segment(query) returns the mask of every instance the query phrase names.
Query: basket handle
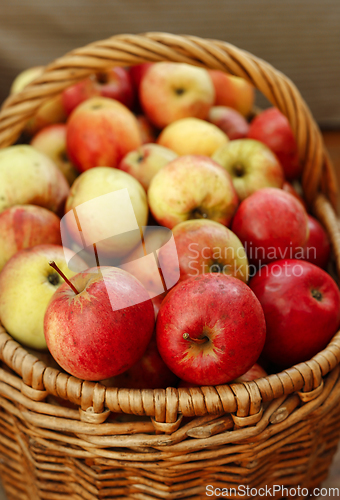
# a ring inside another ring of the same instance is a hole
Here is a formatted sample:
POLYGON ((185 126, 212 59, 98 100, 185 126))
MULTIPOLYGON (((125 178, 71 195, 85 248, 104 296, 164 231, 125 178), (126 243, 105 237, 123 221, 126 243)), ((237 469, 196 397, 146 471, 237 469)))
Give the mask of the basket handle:
POLYGON ((115 65, 133 65, 149 61, 153 62, 162 61, 182 62, 213 69, 218 69, 243 78, 255 86, 275 106, 288 118, 298 145, 299 157, 303 165, 302 183, 307 202, 311 205, 315 199, 318 191, 322 191, 335 208, 337 196, 337 183, 330 159, 326 152, 320 132, 306 104, 294 84, 284 75, 269 64, 247 52, 222 41, 202 39, 194 36, 182 36, 163 33, 147 33, 143 35, 117 35, 105 40, 95 42, 75 50, 56 60, 46 67, 43 74, 24 89, 21 93, 10 96, 3 104, 0 114, 0 147, 10 146, 17 139, 27 121, 45 101, 61 92, 66 88, 89 75, 115 65))

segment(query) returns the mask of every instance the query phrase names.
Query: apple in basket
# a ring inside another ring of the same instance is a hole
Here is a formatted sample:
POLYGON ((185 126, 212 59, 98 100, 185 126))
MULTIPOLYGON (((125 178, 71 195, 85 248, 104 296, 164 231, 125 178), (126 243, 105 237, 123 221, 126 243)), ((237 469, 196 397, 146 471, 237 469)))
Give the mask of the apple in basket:
POLYGON ((137 119, 127 107, 115 100, 103 97, 94 97, 80 104, 69 117, 67 125, 67 151, 71 161, 81 172, 97 166, 117 167, 122 158, 129 152, 143 145, 137 119))
POLYGON ((313 216, 308 215, 309 236, 307 241, 305 247, 295 255, 295 258, 306 260, 322 268, 326 268, 329 260, 330 254, 330 243, 329 238, 325 230, 319 222, 313 216))
POLYGON ((246 137, 249 129, 249 125, 246 119, 239 112, 234 109, 230 107, 224 106, 215 106, 210 109, 208 116, 208 121, 220 128, 228 137, 231 140, 240 139, 246 137))
POLYGON ((297 145, 291 128, 287 118, 276 108, 269 108, 261 113, 252 120, 248 133, 248 137, 262 142, 268 146, 277 156, 283 168, 287 180, 291 180, 299 177, 302 171, 302 163, 299 161, 297 145))
POLYGON ((11 257, 20 250, 43 244, 50 244, 61 245, 60 220, 58 216, 52 212, 42 207, 31 205, 16 205, 6 210, 0 214, 0 271, 11 257))
POLYGON ((244 116, 248 116, 252 110, 255 96, 254 87, 244 79, 239 77, 228 74, 218 70, 208 70, 215 89, 216 98, 215 96, 215 106, 227 106, 236 110, 244 116))
POLYGON ((0 213, 4 210, 14 205, 23 204, 31 204, 41 206, 57 213, 61 212, 64 206, 65 201, 69 193, 69 186, 64 176, 50 158, 31 146, 27 145, 15 145, 0 150, 0 213))
POLYGON ((31 145, 36 149, 50 158, 64 175, 71 186, 79 173, 74 167, 68 158, 66 144, 66 124, 55 124, 44 128, 35 135, 31 141, 31 145))
POLYGON ((48 304, 53 294, 64 280, 48 264, 49 260, 55 260, 66 276, 71 277, 76 273, 87 268, 85 262, 70 250, 58 245, 44 244, 21 250, 14 255, 5 265, 0 274, 0 315, 2 324, 14 339, 27 346, 36 349, 46 349, 46 344, 43 327, 44 315, 48 304), (72 258, 73 270, 68 268, 67 263, 72 258))
POLYGON ((152 179, 148 192, 148 200, 151 211, 156 220, 162 225, 172 229, 176 224, 189 219, 211 219, 226 225, 230 223, 238 204, 238 198, 230 176, 222 167, 208 157, 197 155, 186 155, 178 158, 164 166, 152 179))
POLYGON ((261 359, 272 364, 277 368, 283 369, 308 360, 325 348, 339 327, 340 321, 340 293, 338 287, 330 275, 315 265, 305 261, 293 259, 284 259, 262 267, 250 282, 250 286, 262 305, 267 325, 267 336, 261 359))
POLYGON ((167 365, 179 378, 198 385, 215 385, 228 383, 246 372, 254 365, 260 355, 265 341, 266 329, 264 316, 260 303, 247 285, 233 277, 221 274, 204 274, 181 282, 170 291, 163 301, 159 311, 156 328, 157 344, 160 354, 167 365))
MULTIPOLYGON (((44 329, 47 345, 56 362, 70 374, 81 379, 97 381, 118 375, 132 367, 143 355, 151 339, 154 328, 155 318, 153 306, 148 293, 138 280, 124 270, 109 266, 91 268, 75 276, 62 285, 54 295, 49 304, 44 318, 44 329)), ((58 271, 54 263, 50 264, 58 271)))
POLYGON ((195 117, 203 119, 207 117, 210 107, 214 104, 215 96, 215 91, 210 77, 207 70, 186 64, 167 62, 160 62, 154 64, 148 68, 143 77, 139 89, 139 96, 140 102, 145 114, 154 125, 159 128, 163 128, 175 121, 187 117, 195 117))
POLYGON ((283 170, 277 158, 268 147, 258 141, 247 139, 240 139, 231 141, 217 150, 211 158, 225 168, 232 178, 235 189, 241 201, 259 189, 267 187, 271 187, 282 188, 284 181, 284 175, 283 170))

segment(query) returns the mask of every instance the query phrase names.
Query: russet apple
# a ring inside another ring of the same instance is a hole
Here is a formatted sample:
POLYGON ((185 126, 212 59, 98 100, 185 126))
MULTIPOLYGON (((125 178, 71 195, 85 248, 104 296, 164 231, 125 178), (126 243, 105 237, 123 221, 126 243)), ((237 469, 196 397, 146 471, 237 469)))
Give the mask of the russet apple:
POLYGON ((275 260, 294 257, 295 253, 306 245, 309 232, 307 214, 302 204, 293 196, 281 189, 273 188, 265 188, 257 191, 241 202, 232 223, 232 231, 239 237, 245 248, 250 262, 255 265, 260 265, 275 260))
POLYGON ((216 126, 203 120, 196 118, 184 118, 172 123, 163 130, 157 140, 157 143, 174 151, 181 156, 191 154, 208 156, 211 157, 215 151, 230 141, 226 134, 216 126))
POLYGON ((180 63, 164 62, 155 63, 147 69, 141 81, 139 89, 139 96, 140 102, 145 114, 154 125, 159 128, 163 128, 177 120, 188 117, 194 117, 204 119, 207 117, 210 107, 214 104, 215 94, 214 88, 210 77, 207 70, 186 64, 180 63))
POLYGON ((247 121, 241 113, 230 107, 224 106, 213 106, 210 110, 208 116, 208 121, 213 124, 219 128, 227 135, 230 140, 240 139, 246 137, 249 129, 249 125, 247 121))
POLYGON ((53 259, 68 278, 86 268, 86 264, 70 250, 61 246, 46 244, 20 250, 6 263, 0 274, 0 312, 1 322, 12 337, 19 342, 35 349, 46 349, 46 344, 43 327, 44 316, 49 302, 52 296, 64 280, 49 266, 49 261, 53 259), (73 264, 78 271, 71 271, 67 266, 66 260, 73 257, 73 264))
POLYGON ((249 284, 262 306, 267 323, 267 337, 261 358, 273 365, 278 369, 284 369, 308 360, 325 348, 339 327, 340 321, 340 292, 334 280, 323 270, 309 262, 292 259, 285 259, 270 264, 261 268, 249 284))
POLYGON ((297 145, 291 128, 287 118, 276 108, 269 108, 261 113, 252 120, 248 133, 248 137, 262 142, 268 146, 277 156, 283 168, 287 180, 289 181, 300 177, 302 170, 302 164, 299 160, 297 145))
POLYGON ((250 369, 258 359, 265 341, 266 331, 265 319, 260 303, 247 285, 233 277, 221 274, 204 274, 181 282, 170 291, 163 301, 158 316, 156 330, 158 351, 169 368, 181 379, 197 385, 217 385, 230 382, 250 369))
POLYGON ((117 167, 122 158, 129 152, 141 146, 142 142, 137 120, 130 110, 118 101, 103 97, 94 97, 80 104, 70 116, 67 125, 67 150, 70 160, 81 172, 97 166, 117 167))
POLYGON ((78 274, 70 280, 72 289, 67 282, 59 288, 49 303, 44 320, 44 331, 48 348, 58 364, 70 374, 81 379, 96 381, 105 379, 118 375, 132 367, 143 355, 151 339, 154 328, 155 318, 153 306, 147 292, 137 279, 121 269, 113 267, 95 267, 78 274))
POLYGON ((31 205, 16 205, 0 213, 0 271, 11 257, 20 250, 43 244, 48 244, 61 245, 60 220, 58 216, 52 212, 42 207, 31 205))
MULTIPOLYGON (((77 178, 72 187, 64 209, 66 213, 62 220, 62 233, 71 236, 72 242, 68 243, 66 238, 64 245, 74 249, 78 246, 82 249, 96 245, 96 250, 99 258, 108 257, 108 258, 125 257, 141 240, 140 228, 147 225, 148 209, 147 200, 145 191, 139 182, 132 176, 120 170, 107 167, 98 167, 84 172, 77 178)), ((105 263, 101 259, 100 264, 105 263)))
POLYGON ((68 158, 66 144, 66 124, 55 124, 44 128, 35 135, 31 141, 31 145, 36 149, 40 151, 50 158, 64 175, 71 186, 79 173, 74 167, 68 158))
POLYGON ((152 144, 146 144, 141 146, 137 149, 128 153, 124 157, 119 164, 118 168, 128 173, 137 179, 142 185, 147 192, 151 181, 158 171, 171 161, 177 158, 179 156, 173 151, 160 145, 151 143, 152 144))
MULTIPOLYGON (((51 124, 63 122, 66 120, 66 115, 61 95, 56 96, 51 98, 40 107, 33 118, 30 119, 27 123, 24 130, 28 135, 32 136, 41 129, 51 124)), ((40 66, 29 68, 19 74, 14 80, 10 90, 10 94, 15 94, 20 92, 30 83, 37 78, 43 73, 44 67, 40 66)))
POLYGON ((235 189, 241 201, 256 191, 267 187, 282 188, 284 181, 284 175, 283 170, 277 158, 268 147, 261 142, 249 139, 240 139, 231 141, 217 150, 211 158, 225 168, 232 178, 235 189))
POLYGON ((226 225, 230 223, 238 204, 238 198, 229 175, 222 167, 208 157, 196 155, 186 155, 178 158, 164 166, 152 180, 148 192, 149 205, 153 215, 160 224, 171 229, 177 224, 186 220, 208 218, 226 225))
POLYGON ((255 97, 254 87, 249 83, 245 79, 225 73, 219 70, 209 70, 209 74, 212 80, 215 90, 215 106, 225 106, 230 107, 236 110, 244 116, 248 116, 252 110, 255 97))
POLYGON ((219 223, 211 220, 203 219, 185 221, 178 224, 172 229, 173 236, 175 241, 177 252, 176 256, 169 252, 167 246, 161 247, 158 258, 162 268, 167 268, 168 275, 171 272, 173 262, 174 268, 176 271, 179 263, 180 276, 181 280, 207 273, 220 273, 233 276, 247 283, 248 275, 248 262, 245 250, 237 236, 231 230, 219 223))
POLYGON ((45 155, 31 146, 27 145, 14 145, 1 150, 0 153, 0 213, 11 206, 21 204, 32 204, 44 207, 57 213, 61 212, 69 192, 69 186, 64 176, 50 158, 45 155))

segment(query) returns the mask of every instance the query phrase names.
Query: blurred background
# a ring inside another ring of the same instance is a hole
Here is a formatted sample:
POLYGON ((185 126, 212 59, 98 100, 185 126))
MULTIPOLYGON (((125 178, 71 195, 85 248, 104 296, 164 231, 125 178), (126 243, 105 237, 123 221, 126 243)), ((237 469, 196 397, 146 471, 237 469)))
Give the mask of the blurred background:
MULTIPOLYGON (((30 66, 44 65, 74 48, 120 33, 140 33, 148 31, 162 31, 180 34, 191 34, 203 37, 224 40, 250 52, 267 61, 284 73, 296 84, 324 133, 325 140, 334 161, 340 178, 340 126, 340 0, 118 0, 19 0, 0 0, 0 103, 8 96, 11 83, 17 74, 30 66)), ((332 470, 330 481, 333 486, 340 486, 340 458, 332 470)), ((258 104, 264 106, 260 98, 258 104)))

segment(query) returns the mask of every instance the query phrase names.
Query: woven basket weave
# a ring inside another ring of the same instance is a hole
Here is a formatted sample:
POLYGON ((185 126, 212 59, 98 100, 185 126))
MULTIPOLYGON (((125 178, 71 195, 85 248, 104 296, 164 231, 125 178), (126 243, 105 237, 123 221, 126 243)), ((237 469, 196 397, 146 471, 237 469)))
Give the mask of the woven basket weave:
MULTIPOLYGON (((327 348, 309 361, 254 382, 213 387, 146 390, 106 388, 102 384, 81 381, 44 364, 14 341, 0 325, 0 422, 0 472, 9 500, 82 500, 135 498, 140 500, 206 498, 206 485, 223 488, 245 485, 256 488, 273 485, 302 486, 312 490, 324 480, 336 449, 340 434, 340 331, 327 348), (120 419, 110 422, 110 412, 124 414, 120 419), (60 406, 56 397, 68 401, 70 407, 60 406)), ((302 183, 306 200, 329 233, 338 274, 340 270, 340 229, 334 209, 337 195, 334 173, 317 126, 296 88, 288 79, 265 62, 224 42, 159 33, 142 35, 121 35, 75 50, 46 67, 45 72, 22 92, 7 99, 0 114, 0 146, 5 147, 15 142, 27 121, 44 101, 90 74, 115 65, 131 65, 149 61, 177 61, 227 71, 248 80, 288 117, 297 141, 300 158, 304 165, 302 183)))

